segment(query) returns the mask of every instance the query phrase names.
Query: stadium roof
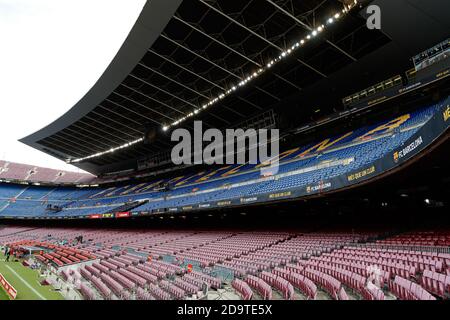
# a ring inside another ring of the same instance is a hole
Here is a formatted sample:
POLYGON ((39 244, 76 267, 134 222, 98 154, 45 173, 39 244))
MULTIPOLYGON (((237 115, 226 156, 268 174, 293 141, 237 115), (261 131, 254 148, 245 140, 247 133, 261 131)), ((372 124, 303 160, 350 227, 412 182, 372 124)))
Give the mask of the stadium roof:
POLYGON ((383 32, 367 30, 365 21, 356 11, 342 17, 336 27, 331 27, 272 67, 266 65, 292 48, 302 39, 306 39, 344 7, 343 2, 352 3, 354 1, 324 0, 282 1, 278 0, 252 1, 201 0, 155 0, 148 1, 125 42, 110 65, 95 85, 70 111, 51 124, 21 141, 63 160, 71 159, 79 167, 96 174, 134 167, 137 159, 170 149, 170 137, 162 128, 179 125, 190 129, 193 118, 202 120, 205 126, 219 128, 230 127, 263 111, 282 105, 286 98, 299 94, 307 87, 329 77, 339 70, 356 62, 388 41, 383 32), (203 112, 204 106, 224 93, 231 93, 203 112), (143 136, 150 131, 154 137, 150 143, 143 143, 143 136), (255 74, 254 78, 246 84, 246 78, 255 74), (247 85, 239 88, 241 81, 247 85))

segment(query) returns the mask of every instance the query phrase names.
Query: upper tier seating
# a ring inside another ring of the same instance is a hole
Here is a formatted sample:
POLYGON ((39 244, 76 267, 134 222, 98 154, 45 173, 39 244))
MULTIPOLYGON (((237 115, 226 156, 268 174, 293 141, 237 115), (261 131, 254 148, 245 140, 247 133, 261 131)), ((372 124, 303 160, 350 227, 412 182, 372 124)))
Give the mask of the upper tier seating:
POLYGON ((220 201, 280 192, 320 184, 322 181, 364 168, 400 146, 423 126, 436 112, 441 105, 437 104, 393 119, 345 133, 281 153, 278 173, 270 178, 262 177, 259 166, 247 164, 218 167, 189 175, 168 179, 157 179, 152 182, 117 187, 80 189, 59 187, 55 188, 0 184, 0 216, 24 217, 49 216, 87 216, 95 214, 103 214, 130 207, 132 211, 149 211, 182 206, 186 207, 210 201, 220 201), (162 192, 154 189, 162 182, 169 183, 172 187, 171 191, 162 192), (48 204, 60 206, 62 210, 58 212, 46 210, 48 204), (127 204, 141 200, 148 200, 148 202, 134 208, 127 204))
POLYGON ((81 173, 58 170, 11 162, 0 160, 0 179, 19 180, 23 181, 38 182, 70 183, 87 183, 91 181, 95 178, 93 175, 86 173, 81 173))

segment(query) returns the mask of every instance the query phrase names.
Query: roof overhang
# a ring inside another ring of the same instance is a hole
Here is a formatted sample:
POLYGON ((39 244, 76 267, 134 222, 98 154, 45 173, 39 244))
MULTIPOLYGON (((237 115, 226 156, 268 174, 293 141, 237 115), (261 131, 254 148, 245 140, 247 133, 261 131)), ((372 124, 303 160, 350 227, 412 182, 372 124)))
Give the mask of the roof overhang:
MULTIPOLYGON (((60 152, 53 152, 37 142, 56 133, 72 124, 83 117, 91 111, 113 91, 124 79, 136 65, 152 45, 157 39, 182 2, 182 0, 153 0, 146 2, 136 22, 125 41, 112 61, 93 87, 66 113, 50 124, 36 132, 26 137, 19 140, 21 142, 46 153, 50 153, 54 156, 63 160, 68 156, 60 152)), ((79 167, 89 171, 89 166, 80 165, 79 167)))

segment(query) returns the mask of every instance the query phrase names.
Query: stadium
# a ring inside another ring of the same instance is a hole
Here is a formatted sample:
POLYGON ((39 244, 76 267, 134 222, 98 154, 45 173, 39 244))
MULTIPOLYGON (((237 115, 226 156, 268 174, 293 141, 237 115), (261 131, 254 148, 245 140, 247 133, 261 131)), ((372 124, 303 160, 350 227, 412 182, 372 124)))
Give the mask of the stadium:
POLYGON ((450 106, 450 5, 449 1, 269 0, 261 1, 189 0, 148 0, 121 47, 94 86, 66 113, 43 128, 22 138, 19 142, 83 170, 78 172, 0 160, 0 300, 171 300, 208 301, 343 300, 448 300, 450 296, 449 142, 450 106), (194 141, 181 155, 177 142, 182 134, 188 134, 194 141), (214 144, 213 138, 227 137, 231 129, 233 140, 214 144), (262 157, 261 149, 271 149, 270 156, 262 157), (262 132, 267 135, 266 143, 260 143, 262 132), (201 122, 203 133, 194 131, 201 122), (256 162, 251 160, 252 154, 260 156, 256 162))

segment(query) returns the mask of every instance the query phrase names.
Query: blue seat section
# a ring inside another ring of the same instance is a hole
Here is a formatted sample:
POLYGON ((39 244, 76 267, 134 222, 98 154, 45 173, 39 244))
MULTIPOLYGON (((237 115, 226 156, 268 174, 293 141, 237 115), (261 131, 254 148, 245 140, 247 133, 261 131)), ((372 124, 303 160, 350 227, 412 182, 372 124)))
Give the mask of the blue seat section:
POLYGON ((0 184, 0 216, 79 216, 105 213, 130 201, 149 200, 146 204, 138 207, 133 211, 150 211, 156 209, 167 209, 173 207, 196 205, 211 201, 219 201, 242 197, 248 197, 318 184, 322 181, 363 168, 397 148, 420 129, 435 113, 440 105, 435 105, 398 118, 376 124, 290 150, 284 154, 276 174, 291 173, 289 176, 281 177, 276 176, 265 180, 257 180, 262 178, 260 169, 254 165, 235 165, 212 169, 181 177, 157 180, 147 183, 106 188, 90 188, 46 187, 0 184), (155 189, 162 182, 169 182, 173 188, 169 191, 162 192, 155 189), (57 213, 46 211, 47 204, 60 205, 64 209, 57 213))
POLYGON ((0 199, 9 199, 17 197, 18 195, 26 189, 26 186, 22 185, 5 184, 1 184, 0 199))
MULTIPOLYGON (((36 216, 41 216, 45 215, 45 206, 41 202, 37 201, 21 200, 16 200, 18 201, 8 203, 6 207, 1 211, 0 211, 0 215, 7 216, 12 216, 23 217, 27 216, 31 217, 36 216)), ((0 206, 0 210, 3 208, 0 206)))
POLYGON ((39 199, 43 197, 47 194, 52 191, 52 188, 43 187, 41 188, 26 188, 22 194, 17 198, 19 199, 39 199))

